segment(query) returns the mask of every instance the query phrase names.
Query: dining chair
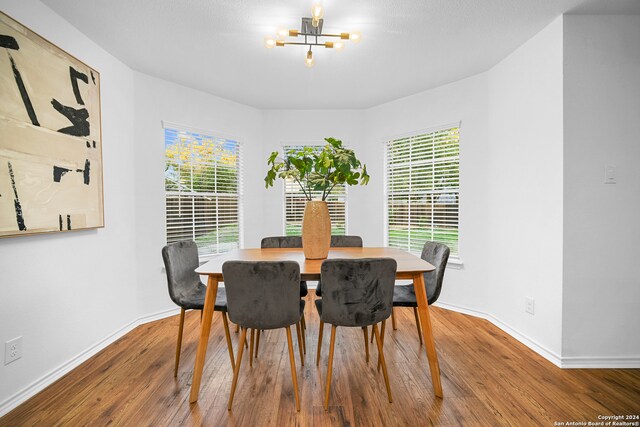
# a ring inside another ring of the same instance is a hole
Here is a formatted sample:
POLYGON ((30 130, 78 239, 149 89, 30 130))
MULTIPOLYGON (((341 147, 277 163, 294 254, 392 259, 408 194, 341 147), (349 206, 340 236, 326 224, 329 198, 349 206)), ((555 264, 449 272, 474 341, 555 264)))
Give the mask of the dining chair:
MULTIPOLYGON (((423 246, 421 258, 434 266, 435 270, 423 273, 428 302, 429 306, 437 301, 441 292, 445 272, 450 252, 450 249, 444 244, 436 242, 428 241, 423 246)), ((414 316, 419 338, 420 346, 423 343, 416 298, 413 283, 406 285, 399 285, 394 287, 393 302, 393 307, 412 307, 414 312, 414 316)), ((384 342, 384 325, 383 323, 381 336, 384 342)), ((392 329, 396 329, 395 324, 392 329)))
POLYGON ((244 347, 248 328, 255 331, 285 328, 288 345, 290 366, 296 405, 296 410, 300 412, 300 403, 295 363, 290 326, 298 323, 303 313, 305 302, 299 298, 300 268, 295 261, 226 261, 222 267, 223 276, 227 293, 228 313, 231 321, 239 325, 242 329, 230 395, 227 410, 231 410, 240 370, 244 347))
MULTIPOLYGON (((206 291, 206 287, 200 280, 200 276, 194 271, 199 265, 199 258, 197 246, 194 241, 181 241, 163 246, 162 255, 166 272, 169 294, 172 301, 181 308, 174 371, 174 377, 177 377, 183 333, 185 314, 186 310, 201 310, 201 320, 206 291)), ((220 312, 222 317, 231 365, 235 367, 234 358, 227 317, 227 305, 225 288, 219 287, 217 292, 214 310, 220 312)))
MULTIPOLYGON (((272 236, 270 237, 266 237, 261 240, 261 248, 302 248, 302 240, 301 236, 272 236)), ((300 327, 297 327, 298 337, 302 344, 303 352, 306 355, 306 323, 304 315, 303 315, 300 321, 300 327)), ((308 294, 308 286, 306 281, 300 280, 300 298, 305 298, 308 294)), ((258 354, 259 342, 261 332, 259 329, 256 333, 255 358, 258 354)), ((252 333, 251 342, 253 343, 254 339, 252 333)), ((249 353, 253 356, 253 351, 249 353)))
MULTIPOLYGON (((331 235, 330 247, 363 247, 363 241, 360 236, 352 235, 345 236, 339 235, 331 235)), ((321 297, 322 289, 322 284, 320 279, 316 287, 316 296, 321 297)))
MULTIPOLYGON (((322 333, 325 322, 332 325, 324 405, 325 410, 328 410, 333 362, 337 327, 361 327, 364 334, 368 326, 372 326, 378 349, 378 354, 381 361, 389 403, 393 401, 383 351, 382 341, 376 325, 389 317, 392 309, 393 295, 397 266, 396 260, 389 258, 365 258, 363 259, 328 259, 321 264, 321 277, 325 291, 323 298, 314 300, 320 317, 320 326, 317 353, 317 365, 319 363, 322 341, 322 333)), ((368 354, 367 338, 365 334, 365 350, 368 354)))

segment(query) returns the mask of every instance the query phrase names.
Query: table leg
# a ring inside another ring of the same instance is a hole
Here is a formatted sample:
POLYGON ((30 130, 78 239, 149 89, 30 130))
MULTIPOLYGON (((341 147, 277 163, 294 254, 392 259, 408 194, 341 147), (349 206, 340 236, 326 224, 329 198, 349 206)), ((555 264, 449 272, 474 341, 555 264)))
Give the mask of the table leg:
POLYGON ((423 274, 421 273, 416 273, 413 278, 414 288, 418 306, 419 315, 426 351, 428 358, 432 380, 434 391, 436 396, 442 398, 443 396, 438 359, 433 334, 423 274))
POLYGON ((193 374, 190 396, 190 403, 195 403, 198 399, 202 374, 205 362, 207 347, 209 338, 218 286, 218 280, 216 276, 210 275, 208 280, 208 284, 206 292, 203 313, 203 320, 201 324, 201 329, 193 374))

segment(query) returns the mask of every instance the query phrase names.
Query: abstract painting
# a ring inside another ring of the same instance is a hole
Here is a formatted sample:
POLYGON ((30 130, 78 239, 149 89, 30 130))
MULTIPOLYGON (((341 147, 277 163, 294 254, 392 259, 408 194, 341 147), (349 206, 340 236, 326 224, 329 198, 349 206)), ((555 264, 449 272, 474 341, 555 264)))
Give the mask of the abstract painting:
POLYGON ((46 40, 0 11, 0 237, 104 227, 100 100, 100 77, 98 72, 46 40))

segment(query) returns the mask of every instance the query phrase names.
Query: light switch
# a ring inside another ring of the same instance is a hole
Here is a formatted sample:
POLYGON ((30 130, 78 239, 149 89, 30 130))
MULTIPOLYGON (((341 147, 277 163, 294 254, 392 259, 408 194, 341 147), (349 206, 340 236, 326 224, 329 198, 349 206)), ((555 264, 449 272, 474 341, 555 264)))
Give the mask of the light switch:
POLYGON ((604 183, 607 184, 616 184, 617 175, 616 172, 616 166, 611 165, 607 165, 606 167, 605 165, 605 179, 604 183))

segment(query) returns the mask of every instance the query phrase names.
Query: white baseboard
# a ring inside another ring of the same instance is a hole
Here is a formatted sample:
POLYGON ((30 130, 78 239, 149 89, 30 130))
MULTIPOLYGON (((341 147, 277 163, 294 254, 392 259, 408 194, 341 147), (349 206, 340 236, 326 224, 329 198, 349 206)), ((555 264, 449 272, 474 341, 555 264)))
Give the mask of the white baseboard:
POLYGON ((562 368, 575 369, 579 368, 586 369, 640 369, 640 356, 614 356, 602 357, 598 356, 588 357, 562 357, 562 368))
POLYGON ((0 403, 0 418, 59 379, 95 355, 99 352, 119 339, 140 325, 171 316, 179 313, 179 307, 166 310, 140 317, 117 330, 63 364, 54 369, 29 385, 0 403))
POLYGON ((490 314, 466 307, 450 304, 437 302, 433 305, 446 309, 484 319, 490 322, 520 342, 558 367, 565 369, 581 368, 588 369, 636 369, 640 368, 640 356, 595 356, 563 357, 552 351, 511 327, 501 320, 490 314))
POLYGON ((557 354, 538 343, 524 334, 514 329, 499 319, 490 314, 465 307, 444 303, 435 303, 435 306, 454 311, 470 315, 484 319, 490 322, 520 342, 558 367, 562 367, 562 358, 557 354))

